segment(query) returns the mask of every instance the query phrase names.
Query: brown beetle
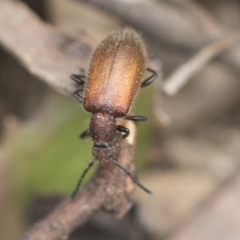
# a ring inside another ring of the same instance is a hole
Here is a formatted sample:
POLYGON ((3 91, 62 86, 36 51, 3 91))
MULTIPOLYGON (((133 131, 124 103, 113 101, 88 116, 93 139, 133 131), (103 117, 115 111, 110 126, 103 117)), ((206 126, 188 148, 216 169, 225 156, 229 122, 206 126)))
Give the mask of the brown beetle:
POLYGON ((75 92, 74 95, 78 100, 83 103, 85 110, 92 113, 89 129, 84 132, 80 135, 81 139, 90 135, 94 143, 92 150, 94 160, 90 162, 88 166, 83 173, 72 196, 74 197, 78 190, 84 177, 96 160, 103 162, 107 162, 111 161, 129 175, 136 184, 148 193, 152 193, 146 188, 134 177, 114 159, 114 153, 112 149, 112 144, 117 132, 123 133, 123 139, 129 135, 129 130, 123 126, 116 124, 116 118, 122 118, 134 121, 146 121, 148 117, 142 116, 133 116, 127 115, 138 89, 146 86, 153 82, 156 77, 156 72, 147 68, 152 74, 151 76, 142 82, 143 73, 146 69, 146 52, 145 47, 139 35, 134 30, 126 29, 121 31, 110 34, 106 39, 102 41, 93 54, 90 65, 86 82, 84 75, 71 75, 71 78, 81 86, 81 89, 75 92))

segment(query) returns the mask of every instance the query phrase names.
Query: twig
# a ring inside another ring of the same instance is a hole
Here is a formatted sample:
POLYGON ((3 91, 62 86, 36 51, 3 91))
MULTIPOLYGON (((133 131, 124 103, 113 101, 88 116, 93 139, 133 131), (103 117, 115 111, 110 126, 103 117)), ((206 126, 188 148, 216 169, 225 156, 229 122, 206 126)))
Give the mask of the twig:
POLYGON ((201 29, 202 32, 206 32, 208 36, 212 36, 216 35, 217 36, 221 34, 222 30, 222 29, 219 23, 215 17, 205 8, 201 4, 201 3, 194 0, 170 0, 173 2, 177 5, 179 5, 184 11, 185 12, 191 16, 192 16, 192 21, 195 21, 196 26, 201 29))
MULTIPOLYGON (((32 227, 20 240, 66 240, 71 232, 77 227, 83 224, 89 220, 89 218, 102 208, 112 213, 115 217, 120 218, 126 214, 132 205, 129 197, 133 190, 133 183, 130 178, 112 163, 108 163, 101 166, 95 175, 76 196, 73 201, 70 197, 64 201, 47 217, 32 227)), ((116 141, 116 148, 115 150, 118 154, 118 161, 133 174, 135 170, 133 163, 133 158, 135 146, 134 144, 135 140, 135 128, 134 124, 128 122, 131 132, 131 136, 124 141, 120 135, 116 141)))
POLYGON ((65 34, 40 20, 25 4, 19 1, 1 0, 0 3, 0 43, 20 61, 29 72, 48 84, 56 90, 64 94, 71 94, 75 90, 75 86, 73 82, 69 80, 69 76, 73 73, 79 73, 79 69, 87 67, 94 45, 94 41, 88 36, 82 32, 81 36, 72 34, 65 34))
POLYGON ((227 36, 216 41, 205 47, 198 52, 191 58, 186 62, 175 70, 164 82, 162 87, 164 92, 169 95, 173 95, 177 93, 189 80, 193 78, 193 76, 197 74, 200 70, 204 68, 205 65, 215 57, 224 51, 232 47, 237 44, 240 40, 240 32, 235 32, 235 33, 228 35, 227 36))
MULTIPOLYGON (((148 35, 153 37, 160 42, 164 42, 172 47, 177 47, 179 46, 189 50, 198 50, 206 45, 211 43, 214 39, 222 38, 228 34, 224 26, 218 24, 214 17, 208 11, 204 11, 204 7, 199 8, 200 4, 191 5, 192 9, 194 7, 195 12, 197 8, 197 14, 192 14, 187 7, 185 10, 184 7, 179 8, 178 6, 171 1, 140 0, 129 1, 113 0, 78 0, 88 4, 92 4, 97 7, 102 8, 111 13, 140 30, 141 30, 148 35), (204 16, 208 16, 199 18, 200 12, 204 16)), ((220 56, 221 60, 233 66, 238 70, 240 69, 240 46, 236 46, 233 51, 220 56)))

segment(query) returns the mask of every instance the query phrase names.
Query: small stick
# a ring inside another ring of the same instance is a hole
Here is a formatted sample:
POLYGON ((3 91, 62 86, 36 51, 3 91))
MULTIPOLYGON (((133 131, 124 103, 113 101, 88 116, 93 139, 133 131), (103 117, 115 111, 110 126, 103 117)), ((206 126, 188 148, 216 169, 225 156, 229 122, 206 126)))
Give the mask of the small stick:
POLYGON ((179 67, 164 81, 163 86, 163 91, 168 95, 172 96, 179 92, 180 89, 201 70, 205 67, 204 66, 215 57, 224 51, 232 47, 237 44, 240 40, 240 32, 235 32, 215 41, 209 45, 203 48, 198 52, 191 58, 186 62, 179 67))
MULTIPOLYGON (((101 164, 97 172, 91 180, 75 195, 74 200, 70 197, 66 199, 61 203, 45 218, 33 226, 20 240, 66 240, 71 232, 79 226, 84 224, 86 222, 99 210, 104 209, 112 213, 117 218, 121 218, 128 212, 132 205, 130 198, 130 195, 134 188, 134 184, 132 181, 128 181, 129 176, 125 174, 111 162, 101 164)), ((131 132, 132 138, 127 138, 123 140, 121 135, 118 135, 115 144, 117 157, 117 161, 133 175, 135 169, 133 162, 135 147, 135 140, 132 142, 135 138, 136 132, 134 124, 129 121, 127 124, 131 124, 131 132)))

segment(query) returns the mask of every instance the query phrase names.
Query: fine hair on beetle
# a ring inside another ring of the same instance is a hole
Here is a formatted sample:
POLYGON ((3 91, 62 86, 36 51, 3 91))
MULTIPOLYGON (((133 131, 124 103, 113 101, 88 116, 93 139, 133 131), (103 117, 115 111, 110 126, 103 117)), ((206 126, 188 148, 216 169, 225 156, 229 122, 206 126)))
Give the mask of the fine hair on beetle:
POLYGON ((146 121, 148 117, 127 115, 138 90, 148 85, 154 81, 157 75, 156 72, 146 67, 146 49, 140 36, 133 29, 124 29, 124 30, 111 33, 107 38, 100 43, 93 54, 88 71, 87 76, 83 75, 71 75, 71 79, 75 81, 81 88, 74 93, 75 98, 82 103, 85 110, 92 113, 89 128, 80 135, 80 138, 91 137, 94 143, 92 150, 94 160, 92 160, 82 174, 74 191, 72 197, 76 195, 85 176, 88 171, 93 165, 96 160, 103 162, 111 162, 121 169, 142 189, 148 193, 152 193, 148 189, 141 184, 136 178, 115 159, 113 147, 113 143, 116 136, 117 132, 121 132, 123 139, 129 135, 129 130, 125 127, 116 123, 116 118, 121 118, 137 122, 140 121, 146 121), (149 71, 152 75, 144 80, 142 80, 145 71, 149 71))

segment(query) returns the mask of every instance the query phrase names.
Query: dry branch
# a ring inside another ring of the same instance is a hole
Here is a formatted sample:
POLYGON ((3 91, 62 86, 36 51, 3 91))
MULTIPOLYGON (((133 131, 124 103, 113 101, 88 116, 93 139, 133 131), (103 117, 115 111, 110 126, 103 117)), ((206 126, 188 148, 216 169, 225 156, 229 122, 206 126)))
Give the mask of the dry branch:
MULTIPOLYGON (((101 166, 95 175, 80 191, 73 200, 69 198, 65 200, 47 217, 33 226, 33 228, 24 235, 20 240, 66 240, 71 232, 77 227, 82 225, 89 220, 89 218, 102 208, 112 213, 115 217, 120 218, 124 216, 127 213, 131 206, 130 195, 133 190, 133 183, 130 178, 112 163, 108 163, 101 166)), ((133 162, 133 158, 135 146, 135 127, 133 123, 128 122, 130 128, 131 134, 126 140, 122 140, 121 136, 117 136, 115 151, 118 157, 118 161, 134 175, 135 169, 133 162)))
MULTIPOLYGON (((191 50, 197 50, 204 47, 207 44, 209 44, 213 41, 228 35, 228 32, 225 27, 218 24, 216 19, 203 7, 199 4, 191 3, 191 1, 187 1, 188 4, 178 4, 178 6, 171 1, 139 0, 130 1, 112 0, 78 0, 87 3, 106 10, 106 11, 118 16, 121 19, 147 34, 153 37, 160 42, 164 42, 171 45, 173 48, 179 46, 191 50), (191 7, 191 11, 189 11, 189 7, 191 7), (200 18, 199 15, 203 15, 200 18)), ((233 66, 239 71, 240 65, 240 46, 238 45, 231 51, 219 57, 221 60, 233 66)), ((183 1, 177 1, 180 3, 183 1)))
POLYGON ((69 76, 73 73, 79 73, 80 67, 85 68, 88 64, 93 47, 93 40, 85 34, 77 35, 65 34, 40 20, 24 3, 7 0, 2 0, 0 3, 0 44, 16 57, 26 69, 41 80, 45 82, 58 91, 65 94, 71 94, 75 89, 75 85, 70 80, 69 76))
POLYGON ((240 42, 240 32, 235 32, 237 33, 230 34, 216 41, 205 47, 198 52, 190 59, 186 62, 180 66, 166 79, 165 80, 162 88, 165 93, 169 95, 173 95, 177 93, 188 81, 202 69, 206 66, 208 62, 221 53, 226 50, 232 47, 238 43, 240 42))

